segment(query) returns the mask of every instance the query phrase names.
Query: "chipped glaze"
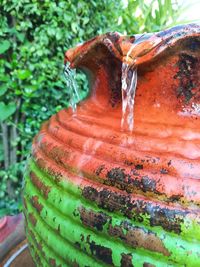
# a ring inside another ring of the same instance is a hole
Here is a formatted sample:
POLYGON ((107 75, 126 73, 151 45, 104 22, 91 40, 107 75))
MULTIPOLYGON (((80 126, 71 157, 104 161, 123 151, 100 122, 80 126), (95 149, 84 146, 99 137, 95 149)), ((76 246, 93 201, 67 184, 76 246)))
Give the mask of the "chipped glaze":
POLYGON ((39 134, 34 138, 32 154, 25 181, 24 196, 24 212, 26 219, 26 230, 33 257, 37 266, 132 266, 136 267, 147 266, 163 267, 168 266, 182 266, 195 267, 200 265, 200 133, 200 114, 197 108, 200 103, 200 26, 194 24, 176 27, 159 33, 147 35, 142 38, 137 36, 127 37, 114 32, 99 36, 66 52, 65 61, 69 61, 72 67, 80 68, 88 74, 91 88, 89 97, 78 104, 75 115, 71 109, 65 109, 52 116, 48 122, 44 123, 39 134), (135 99, 134 118, 134 129, 132 133, 121 130, 121 66, 124 59, 128 65, 134 57, 137 61, 138 81, 135 99), (134 42, 134 49, 129 49, 134 42))

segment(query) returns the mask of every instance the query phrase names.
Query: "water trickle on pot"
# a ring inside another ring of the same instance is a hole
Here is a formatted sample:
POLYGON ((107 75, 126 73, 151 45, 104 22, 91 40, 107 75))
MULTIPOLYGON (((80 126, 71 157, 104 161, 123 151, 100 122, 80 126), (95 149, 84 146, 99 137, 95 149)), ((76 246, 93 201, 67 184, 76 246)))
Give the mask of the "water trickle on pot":
POLYGON ((134 127, 134 112, 135 96, 137 84, 137 67, 135 66, 136 58, 132 59, 131 63, 125 63, 129 61, 129 57, 135 46, 135 44, 133 44, 130 48, 126 56, 126 62, 122 62, 122 74, 121 79, 122 89, 121 87, 122 95, 122 113, 121 126, 122 130, 128 129, 131 133, 132 132, 134 127))
POLYGON ((72 69, 70 68, 70 64, 68 61, 64 66, 64 77, 66 82, 68 93, 69 91, 70 101, 70 105, 72 108, 73 112, 77 111, 76 110, 76 103, 80 101, 80 97, 78 91, 78 87, 77 83, 75 79, 76 73, 76 69, 72 69))
POLYGON ((142 42, 147 38, 149 37, 149 34, 143 33, 145 34, 138 35, 136 40, 131 46, 125 58, 125 62, 122 63, 122 71, 121 82, 122 86, 121 90, 122 94, 122 108, 121 129, 123 130, 127 130, 131 132, 133 131, 134 125, 134 110, 135 98, 137 83, 137 67, 136 65, 137 57, 131 57, 132 52, 134 52, 134 48, 142 42))
POLYGON ((137 71, 136 67, 135 67, 123 62, 122 67, 122 94, 122 113, 121 126, 122 130, 126 129, 126 126, 128 126, 128 131, 132 132, 134 125, 134 109, 135 95, 137 83, 137 71))

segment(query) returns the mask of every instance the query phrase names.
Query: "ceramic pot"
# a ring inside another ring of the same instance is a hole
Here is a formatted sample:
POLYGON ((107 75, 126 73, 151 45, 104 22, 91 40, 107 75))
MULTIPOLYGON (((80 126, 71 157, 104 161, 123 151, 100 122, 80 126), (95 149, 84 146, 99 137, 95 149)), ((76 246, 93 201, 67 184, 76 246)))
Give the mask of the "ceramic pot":
POLYGON ((17 214, 19 215, 11 216, 6 216, 0 219, 0 266, 5 267, 33 267, 35 266, 29 252, 27 241, 25 236, 24 227, 24 218, 22 214, 17 214))
POLYGON ((24 222, 23 215, 19 214, 15 216, 6 216, 0 219, 0 267, 1 265, 1 264, 12 250, 20 243, 25 240, 24 226, 24 222))
POLYGON ((87 73, 90 83, 90 95, 78 105, 74 113, 71 108, 62 110, 51 117, 49 121, 43 124, 39 134, 34 138, 32 155, 25 180, 24 197, 24 211, 26 218, 26 229, 32 255, 37 266, 154 266, 158 267, 169 266, 200 266, 200 132, 200 25, 191 24, 177 27, 155 34, 126 37, 114 32, 99 36, 66 52, 65 61, 69 61, 72 68, 79 68, 87 73), (134 109, 134 127, 132 131, 121 128, 122 108, 122 76, 122 61, 130 65, 134 63, 134 68, 137 72, 138 78, 134 109))

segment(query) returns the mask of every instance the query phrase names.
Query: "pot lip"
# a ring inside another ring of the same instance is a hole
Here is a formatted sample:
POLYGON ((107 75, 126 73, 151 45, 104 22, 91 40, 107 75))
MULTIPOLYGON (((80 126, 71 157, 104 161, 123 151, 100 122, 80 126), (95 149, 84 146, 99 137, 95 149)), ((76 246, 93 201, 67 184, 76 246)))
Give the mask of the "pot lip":
POLYGON ((200 23, 192 23, 190 24, 178 25, 159 32, 151 33, 147 33, 131 35, 123 35, 117 32, 109 32, 105 34, 99 35, 66 51, 64 63, 69 63, 71 68, 76 68, 82 67, 82 63, 86 58, 91 53, 101 46, 105 46, 111 54, 113 56, 123 62, 125 58, 127 58, 131 46, 134 46, 132 50, 136 53, 136 56, 140 58, 140 59, 136 65, 140 65, 155 58, 166 50, 166 49, 174 47, 178 41, 188 38, 200 36, 200 23), (142 55, 148 55, 146 54, 151 54, 144 60, 142 55))

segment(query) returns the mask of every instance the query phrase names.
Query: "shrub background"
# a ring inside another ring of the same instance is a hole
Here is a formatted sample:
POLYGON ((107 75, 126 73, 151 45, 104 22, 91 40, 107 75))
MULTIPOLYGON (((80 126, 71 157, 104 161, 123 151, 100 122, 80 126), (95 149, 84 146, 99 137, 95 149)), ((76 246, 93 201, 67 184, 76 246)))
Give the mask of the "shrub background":
MULTIPOLYGON (((63 65, 64 53, 67 49, 96 35, 109 31, 117 31, 127 34, 158 31, 162 29, 176 24, 181 9, 170 0, 153 0, 146 4, 147 1, 133 0, 126 2, 118 0, 93 0, 89 1, 79 0, 58 1, 54 0, 0 0, 0 127, 0 217, 5 214, 18 212, 21 208, 21 201, 20 194, 27 158, 31 150, 31 142, 33 137, 39 129, 42 122, 46 120, 54 113, 67 106, 70 97, 63 78, 63 65)), ((77 79, 81 95, 88 91, 82 74, 77 74, 77 79)))

